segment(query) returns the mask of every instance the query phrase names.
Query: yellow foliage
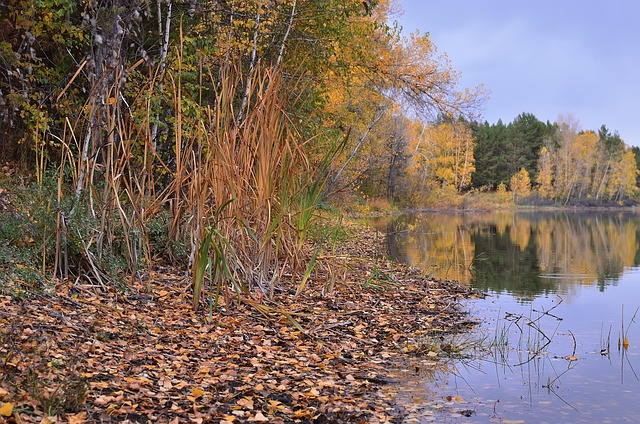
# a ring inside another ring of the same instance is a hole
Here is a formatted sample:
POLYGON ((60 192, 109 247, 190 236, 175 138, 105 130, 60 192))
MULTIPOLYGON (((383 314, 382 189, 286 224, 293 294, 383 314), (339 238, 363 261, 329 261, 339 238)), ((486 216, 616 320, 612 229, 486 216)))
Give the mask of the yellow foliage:
POLYGON ((513 223, 509 228, 509 233, 511 241, 519 247, 520 251, 524 252, 529 244, 531 236, 531 223, 526 219, 522 219, 516 217, 513 222, 513 223))
POLYGON ((577 123, 570 117, 563 117, 559 122, 559 128, 557 133, 558 143, 549 141, 541 148, 538 163, 537 190, 541 197, 550 198, 560 198, 567 203, 571 199, 620 200, 634 195, 636 188, 636 180, 637 168, 633 152, 618 138, 619 144, 615 145, 615 137, 598 134, 592 131, 579 132, 577 123))
POLYGON ((540 154, 538 162, 538 172, 536 181, 539 195, 544 198, 550 198, 554 196, 553 179, 553 165, 550 151, 545 145, 540 149, 540 154))
POLYGON ((531 183, 529 174, 527 170, 523 167, 519 172, 513 175, 510 181, 510 187, 515 199, 529 196, 531 189, 531 183))
POLYGON ((638 172, 636 165, 635 155, 631 149, 627 149, 623 155, 619 162, 615 163, 613 167, 607 188, 607 193, 610 198, 616 197, 628 197, 634 194, 634 191, 636 187, 636 175, 638 172))
POLYGON ((409 172, 419 173, 413 178, 418 178, 428 187, 443 187, 450 186, 458 193, 470 186, 472 174, 475 170, 475 159, 473 155, 473 150, 475 143, 468 125, 462 121, 453 123, 443 123, 425 128, 415 142, 413 160, 409 172))

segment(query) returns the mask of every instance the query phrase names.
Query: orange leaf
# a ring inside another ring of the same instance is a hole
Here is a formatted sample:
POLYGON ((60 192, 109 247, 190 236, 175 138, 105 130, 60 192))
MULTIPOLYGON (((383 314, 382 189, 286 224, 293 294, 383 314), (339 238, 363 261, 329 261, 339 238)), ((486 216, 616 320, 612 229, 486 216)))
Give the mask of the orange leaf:
POLYGON ((66 416, 68 424, 80 424, 87 423, 88 421, 87 413, 85 412, 81 412, 73 415, 68 415, 66 416))
POLYGON ((12 403, 8 402, 6 403, 4 403, 0 408, 0 414, 1 416, 10 417, 12 414, 13 407, 12 403))
POLYGON ((197 399, 197 398, 201 397, 204 393, 205 392, 201 389, 195 387, 193 388, 192 389, 192 397, 197 399))
POLYGON ((253 399, 252 399, 248 397, 246 397, 239 399, 237 402, 238 405, 244 408, 252 410, 254 408, 254 404, 253 399))

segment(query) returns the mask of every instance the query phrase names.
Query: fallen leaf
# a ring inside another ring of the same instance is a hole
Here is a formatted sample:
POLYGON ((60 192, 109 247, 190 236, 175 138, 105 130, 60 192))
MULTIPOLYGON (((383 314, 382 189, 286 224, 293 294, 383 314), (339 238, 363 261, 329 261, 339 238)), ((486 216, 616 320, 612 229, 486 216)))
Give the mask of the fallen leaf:
POLYGON ((202 389, 194 387, 193 389, 192 387, 192 396, 195 400, 196 399, 200 397, 204 394, 204 391, 202 389))
POLYGON ((296 419, 308 419, 312 417, 314 415, 312 411, 301 409, 294 411, 293 418, 296 419))
POLYGON ((13 407, 12 403, 8 402, 5 402, 0 408, 0 415, 7 417, 10 417, 12 414, 13 407))
POLYGON ((67 422, 69 424, 80 424, 88 422, 87 415, 87 413, 83 411, 79 413, 66 416, 67 422))
POLYGON ((253 410, 254 408, 254 403, 253 399, 246 397, 238 400, 237 403, 240 406, 247 409, 253 410))
POLYGON ((263 412, 258 411, 254 417, 250 419, 250 421, 265 422, 269 421, 268 420, 262 413, 263 412))

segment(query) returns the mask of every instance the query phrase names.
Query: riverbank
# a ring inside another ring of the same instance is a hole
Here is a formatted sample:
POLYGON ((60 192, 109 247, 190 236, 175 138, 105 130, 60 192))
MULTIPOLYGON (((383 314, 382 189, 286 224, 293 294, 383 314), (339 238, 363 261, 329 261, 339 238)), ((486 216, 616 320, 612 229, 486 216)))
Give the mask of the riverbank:
POLYGON ((380 388, 396 383, 388 374, 388 365, 409 355, 426 354, 433 358, 451 353, 437 342, 439 335, 463 330, 473 325, 459 305, 461 298, 476 295, 458 283, 425 278, 420 270, 379 259, 380 238, 370 229, 360 228, 330 255, 322 256, 302 295, 294 297, 296 282, 291 282, 273 300, 259 299, 266 308, 247 302, 223 304, 217 312, 190 310, 190 279, 185 273, 162 267, 127 285, 127 289, 74 281, 59 282, 51 293, 18 299, 0 295, 0 371, 0 412, 8 422, 42 422, 44 416, 54 417, 60 422, 296 422, 337 423, 402 421, 403 409, 392 396, 385 396, 380 388))
POLYGON ((429 201, 423 202, 421 207, 396 208, 384 199, 371 199, 365 200, 352 198, 336 205, 336 207, 346 211, 348 216, 355 218, 364 217, 374 217, 422 213, 439 213, 450 214, 494 212, 500 210, 527 211, 557 211, 578 212, 625 211, 637 212, 640 208, 637 198, 628 198, 618 202, 612 201, 598 201, 591 199, 567 202, 541 198, 533 195, 514 202, 514 196, 509 192, 501 193, 482 191, 473 191, 461 194, 451 194, 444 196, 436 195, 429 201))

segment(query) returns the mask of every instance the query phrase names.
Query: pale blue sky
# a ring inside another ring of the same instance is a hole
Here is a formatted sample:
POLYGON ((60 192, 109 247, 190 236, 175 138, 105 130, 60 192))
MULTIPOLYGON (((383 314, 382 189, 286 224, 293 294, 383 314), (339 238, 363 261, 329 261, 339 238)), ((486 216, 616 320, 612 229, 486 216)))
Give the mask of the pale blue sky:
POLYGON ((462 87, 472 87, 482 83, 492 92, 482 117, 493 124, 500 118, 507 124, 522 112, 532 113, 542 121, 556 121, 560 114, 571 114, 580 121, 582 129, 596 130, 604 123, 611 131, 618 131, 627 144, 640 147, 640 0, 585 1, 549 0, 527 1, 509 0, 397 0, 405 13, 397 18, 405 34, 415 31, 427 32, 441 53, 447 53, 454 68, 462 74, 462 87))

